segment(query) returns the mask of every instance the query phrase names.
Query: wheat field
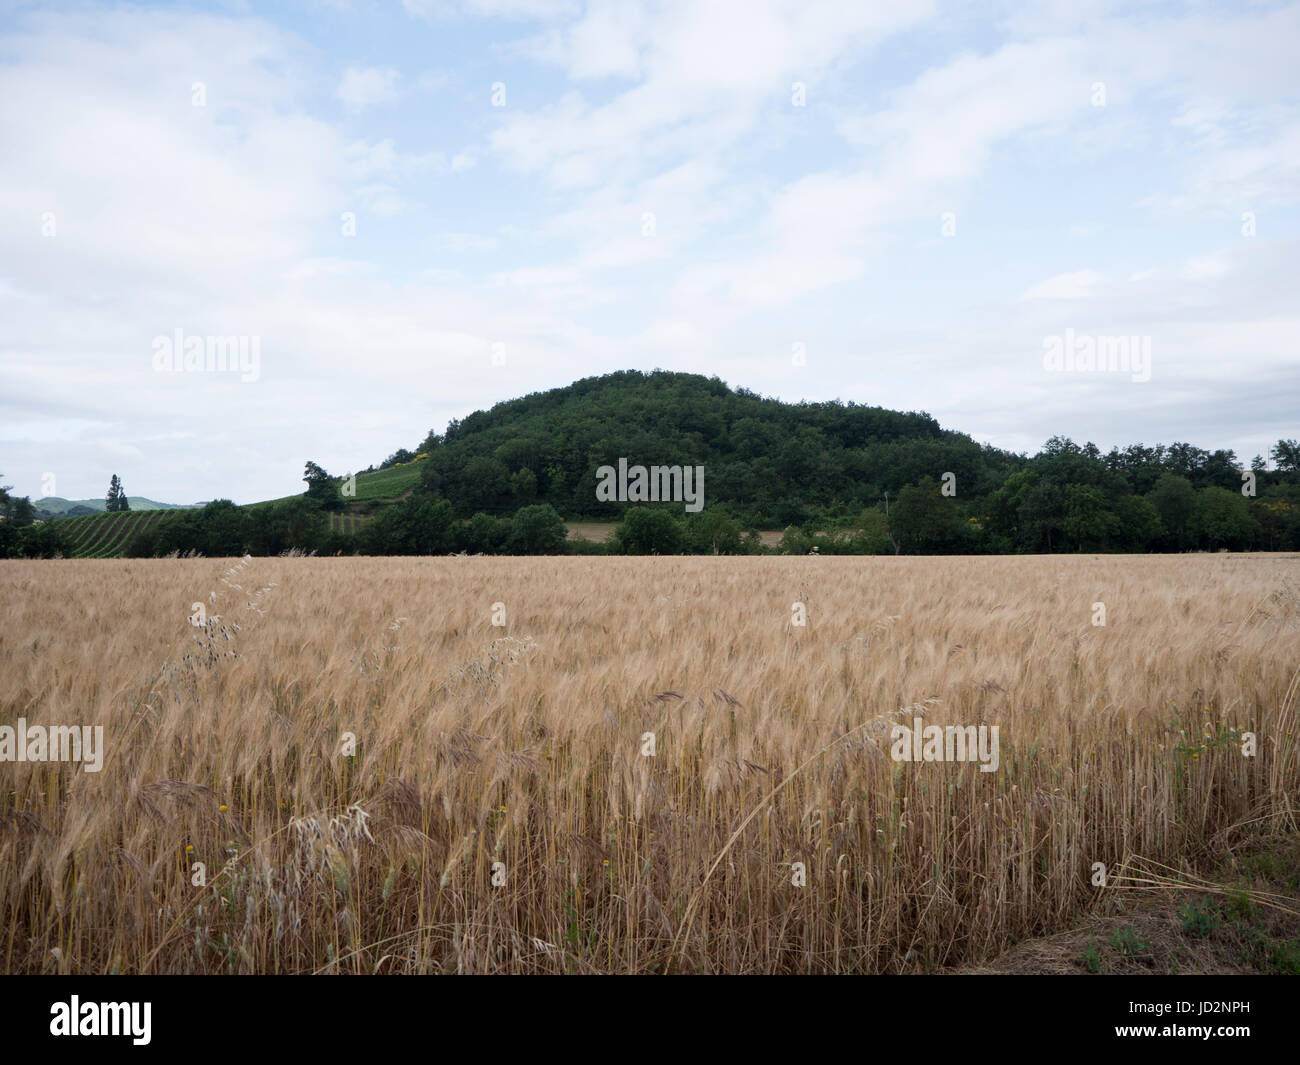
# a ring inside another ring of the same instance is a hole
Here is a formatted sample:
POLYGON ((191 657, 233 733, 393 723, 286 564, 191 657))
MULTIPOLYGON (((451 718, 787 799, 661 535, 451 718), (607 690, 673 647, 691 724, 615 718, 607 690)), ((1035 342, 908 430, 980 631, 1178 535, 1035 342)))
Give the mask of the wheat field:
POLYGON ((1246 839, 1296 833, 1300 562, 1296 556, 1222 555, 957 558, 293 558, 0 562, 0 725, 104 725, 103 768, 94 773, 73 762, 0 761, 0 971, 93 973, 652 973, 855 973, 930 970, 994 956, 1010 942, 1063 929, 1143 862, 1190 870, 1246 839), (1001 756, 995 773, 968 762, 899 763, 890 756, 890 726, 920 717, 928 724, 999 725, 1001 756), (1093 886, 1095 862, 1111 871, 1110 887, 1093 886))

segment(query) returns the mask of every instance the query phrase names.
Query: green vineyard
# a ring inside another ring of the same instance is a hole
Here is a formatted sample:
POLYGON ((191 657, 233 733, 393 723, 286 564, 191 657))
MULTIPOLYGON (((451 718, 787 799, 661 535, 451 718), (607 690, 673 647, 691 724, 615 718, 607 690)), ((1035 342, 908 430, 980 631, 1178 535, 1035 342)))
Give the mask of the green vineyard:
POLYGON ((421 479, 421 469, 420 464, 412 462, 377 471, 373 473, 357 475, 355 501, 389 501, 399 498, 418 485, 421 479))
MULTIPOLYGON (((358 504, 386 504, 394 502, 409 494, 421 481, 421 465, 413 462, 368 473, 356 474, 355 493, 350 495, 345 492, 346 478, 335 478, 342 499, 347 506, 358 504)), ((289 501, 300 496, 295 495, 245 504, 252 509, 258 509, 289 501)))
MULTIPOLYGON (((134 537, 143 532, 152 530, 186 512, 182 510, 150 510, 97 514, 55 519, 71 545, 70 558, 121 558, 134 537)), ((348 505, 364 504, 361 509, 367 510, 390 503, 404 495, 419 482, 420 472, 414 463, 357 476, 355 497, 346 501, 348 505)), ((342 512, 328 514, 329 532, 356 535, 372 517, 367 513, 342 512)), ((273 500, 248 505, 253 508, 267 507, 284 500, 273 500)))
MULTIPOLYGON (((120 558, 135 536, 175 517, 180 511, 142 511, 135 512, 88 515, 58 520, 72 548, 70 558, 120 558)), ((355 535, 369 519, 367 515, 331 513, 328 517, 328 527, 331 532, 355 535)))
POLYGON ((133 537, 147 529, 156 528, 159 523, 170 519, 180 512, 163 510, 150 510, 89 515, 59 519, 60 528, 65 532, 72 547, 71 558, 120 558, 133 537))
POLYGON ((330 513, 329 518, 329 532, 337 532, 351 535, 356 534, 369 519, 367 515, 330 513))

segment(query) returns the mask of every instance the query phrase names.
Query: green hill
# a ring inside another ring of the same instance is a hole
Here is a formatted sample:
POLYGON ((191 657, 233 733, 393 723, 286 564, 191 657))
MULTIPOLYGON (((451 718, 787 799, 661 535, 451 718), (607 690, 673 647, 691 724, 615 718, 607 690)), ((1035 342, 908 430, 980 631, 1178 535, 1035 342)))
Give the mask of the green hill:
POLYGON ((274 554, 306 547, 324 553, 528 552, 530 544, 552 551, 559 521, 595 534, 624 519, 647 550, 673 554, 681 543, 737 549, 742 530, 787 530, 784 550, 946 553, 1300 548, 1300 444, 1283 440, 1271 452, 1278 470, 1253 460, 1259 493, 1243 495, 1241 462, 1230 450, 1206 451, 1185 443, 1100 449, 1055 436, 1033 457, 1011 454, 941 427, 931 415, 838 401, 786 403, 692 373, 624 371, 496 404, 429 434, 414 451, 403 450, 351 481, 317 469, 309 492, 239 507, 224 499, 197 509, 149 510, 132 499, 132 512, 64 517, 49 524, 66 532, 74 557, 115 557, 124 553, 274 554), (629 466, 703 467, 703 509, 600 497, 600 469, 629 466))
MULTIPOLYGON (((105 513, 106 502, 104 498, 92 499, 70 500, 56 496, 40 497, 34 504, 38 516, 43 519, 53 517, 74 516, 88 511, 96 513, 105 513)), ((145 511, 191 509, 197 504, 176 504, 159 502, 143 497, 135 497, 127 496, 131 511, 145 511)))
POLYGON ((547 502, 567 517, 607 521, 619 518, 624 505, 597 499, 597 468, 626 458, 629 465, 704 466, 706 505, 727 507, 749 524, 765 527, 803 520, 809 509, 835 505, 859 510, 923 477, 953 472, 967 493, 990 492, 1017 464, 1016 457, 976 443, 966 434, 945 430, 926 412, 903 413, 853 402, 785 403, 696 374, 628 371, 580 380, 568 386, 504 402, 451 423, 443 436, 431 432, 417 450, 429 456, 422 476, 426 488, 450 502, 459 518, 479 512, 505 515, 533 502, 547 502))
MULTIPOLYGON (((546 502, 572 521, 609 523, 618 519, 624 507, 596 499, 596 468, 626 458, 630 464, 705 466, 705 503, 726 506, 755 527, 773 528, 802 517, 805 508, 835 502, 858 510, 924 473, 953 469, 975 481, 995 483, 1008 456, 978 446, 966 435, 942 430, 930 415, 836 402, 787 404, 696 374, 628 371, 577 381, 572 385, 507 401, 452 422, 443 435, 431 432, 409 461, 356 475, 354 495, 340 491, 340 511, 328 515, 328 531, 352 535, 385 509, 415 492, 448 500, 457 516, 514 514, 520 507, 546 502)), ((103 500, 83 502, 101 513, 59 519, 73 538, 74 557, 117 557, 140 532, 158 533, 187 509, 143 502, 129 514, 103 514, 103 500), (158 515, 150 522, 128 520, 139 512, 158 515)), ((261 513, 302 498, 302 494, 245 505, 245 510, 261 513)))

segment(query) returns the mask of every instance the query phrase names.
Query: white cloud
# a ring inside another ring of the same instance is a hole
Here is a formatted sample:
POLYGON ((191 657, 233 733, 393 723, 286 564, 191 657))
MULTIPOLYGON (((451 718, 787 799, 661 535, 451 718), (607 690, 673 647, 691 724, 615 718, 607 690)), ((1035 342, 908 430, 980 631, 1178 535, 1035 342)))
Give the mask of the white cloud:
POLYGON ((477 254, 494 251, 502 245, 499 238, 480 234, 451 232, 440 234, 436 240, 436 244, 440 249, 459 254, 477 254))
POLYGON ((348 143, 346 151, 347 162, 358 179, 382 176, 395 180, 406 180, 431 175, 435 176, 467 170, 473 167, 477 160, 476 153, 470 148, 449 157, 441 151, 416 154, 398 152, 393 139, 385 139, 374 143, 358 140, 348 143))
POLYGON ((1255 134, 1248 145, 1217 146, 1223 139, 1216 136, 1213 151, 1190 156, 1181 190, 1174 192, 1162 192, 1143 199, 1141 203, 1158 211, 1185 213, 1234 213, 1255 208, 1292 206, 1300 201, 1300 122, 1291 122, 1262 140, 1255 134))
POLYGON ((260 499, 296 490, 304 453, 329 467, 364 466, 448 418, 508 397, 628 365, 708 371, 785 398, 840 396, 932 413, 1001 445, 1036 447, 1052 432, 1126 440, 1142 415, 1143 435, 1219 446, 1295 422, 1297 329, 1290 283, 1300 265, 1293 220, 1300 142, 1290 45, 1300 6, 1172 15, 1161 5, 1130 15, 1107 3, 1049 5, 973 33, 952 6, 773 2, 591 4, 582 10, 518 3, 407 3, 415 16, 457 21, 458 48, 405 65, 381 53, 339 72, 356 53, 347 14, 309 46, 265 20, 124 9, 22 14, 0 33, 0 218, 7 251, 0 281, 0 411, 8 474, 55 469, 68 495, 102 491, 97 463, 122 462, 130 491, 178 501, 224 494, 260 499), (1149 385, 1042 377, 1041 337, 1064 331, 1153 336, 1156 365, 1149 385), (179 326, 192 333, 259 335, 263 354, 259 383, 151 372, 149 339, 179 326), (493 110, 460 90, 486 81, 485 64, 509 81, 511 107, 493 110), (340 211, 362 215, 357 239, 340 238, 340 211), (1238 237, 1241 210, 1258 211, 1258 237, 1238 237), (938 238, 939 212, 958 213, 955 239, 938 238), (793 340, 808 341, 808 367, 789 366, 793 340), (808 109, 790 108, 793 80, 809 86, 808 109), (1107 107, 1090 106, 1094 80, 1107 82, 1107 107), (488 358, 496 342, 507 345, 505 373, 488 358), (41 236, 43 213, 57 216, 58 236, 41 236), (191 105, 193 83, 206 86, 206 107, 191 105))
POLYGON ((449 73, 444 70, 426 70, 420 74, 416 80, 416 85, 419 90, 425 92, 436 92, 448 86, 451 81, 449 73))
POLYGON ((1101 275, 1091 269, 1070 273, 1060 274, 1033 285, 1020 296, 1020 300, 1079 300, 1088 299, 1093 293, 1094 288, 1101 279, 1101 275))
POLYGON ((526 172, 542 171, 561 188, 583 187, 634 174, 678 152, 705 159, 717 156, 757 127, 765 113, 788 106, 792 80, 815 80, 829 65, 849 55, 864 57, 888 35, 920 24, 933 12, 932 4, 922 1, 889 5, 844 5, 833 0, 788 0, 762 5, 726 0, 708 4, 620 5, 615 16, 607 6, 594 5, 578 22, 533 41, 531 55, 542 61, 560 64, 573 80, 640 73, 637 83, 604 102, 593 103, 577 91, 563 95, 556 103, 535 112, 508 112, 492 137, 492 145, 510 165, 526 172))
POLYGON ((379 68, 375 67, 363 68, 350 66, 345 71, 335 91, 335 97, 341 101, 350 112, 357 113, 376 104, 391 102, 399 97, 398 83, 401 77, 398 71, 390 67, 379 68))
POLYGON ((1188 279, 1194 281, 1209 281, 1218 280, 1228 274, 1231 269, 1231 263, 1228 256, 1221 254, 1193 257, 1186 262, 1183 268, 1183 275, 1188 279))
POLYGON ((541 20, 556 19, 573 16, 580 9, 577 3, 566 0, 403 0, 403 9, 413 17, 429 21, 434 21, 473 16, 517 20, 541 20))
POLYGON ((364 186, 356 190, 356 195, 363 209, 373 214, 383 217, 393 216, 410 209, 413 205, 401 196, 397 190, 388 184, 376 183, 364 186))

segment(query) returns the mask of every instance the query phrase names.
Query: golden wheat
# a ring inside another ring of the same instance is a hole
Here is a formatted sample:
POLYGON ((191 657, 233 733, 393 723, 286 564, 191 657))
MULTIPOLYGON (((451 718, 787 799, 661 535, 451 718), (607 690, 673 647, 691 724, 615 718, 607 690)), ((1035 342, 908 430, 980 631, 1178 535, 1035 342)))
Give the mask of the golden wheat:
POLYGON ((0 762, 0 910, 6 972, 875 972, 988 958, 1013 939, 1060 930, 1101 896, 1092 869, 1143 861, 1188 871, 1248 837, 1296 831, 1299 604, 1296 556, 1229 555, 979 558, 509 558, 157 560, 0 562, 0 725, 103 724, 106 748, 100 773, 72 763, 0 762), (893 762, 890 725, 918 715, 931 724, 1000 725, 1001 765, 893 762), (1235 729, 1256 734, 1258 754, 1245 758, 1235 729))

